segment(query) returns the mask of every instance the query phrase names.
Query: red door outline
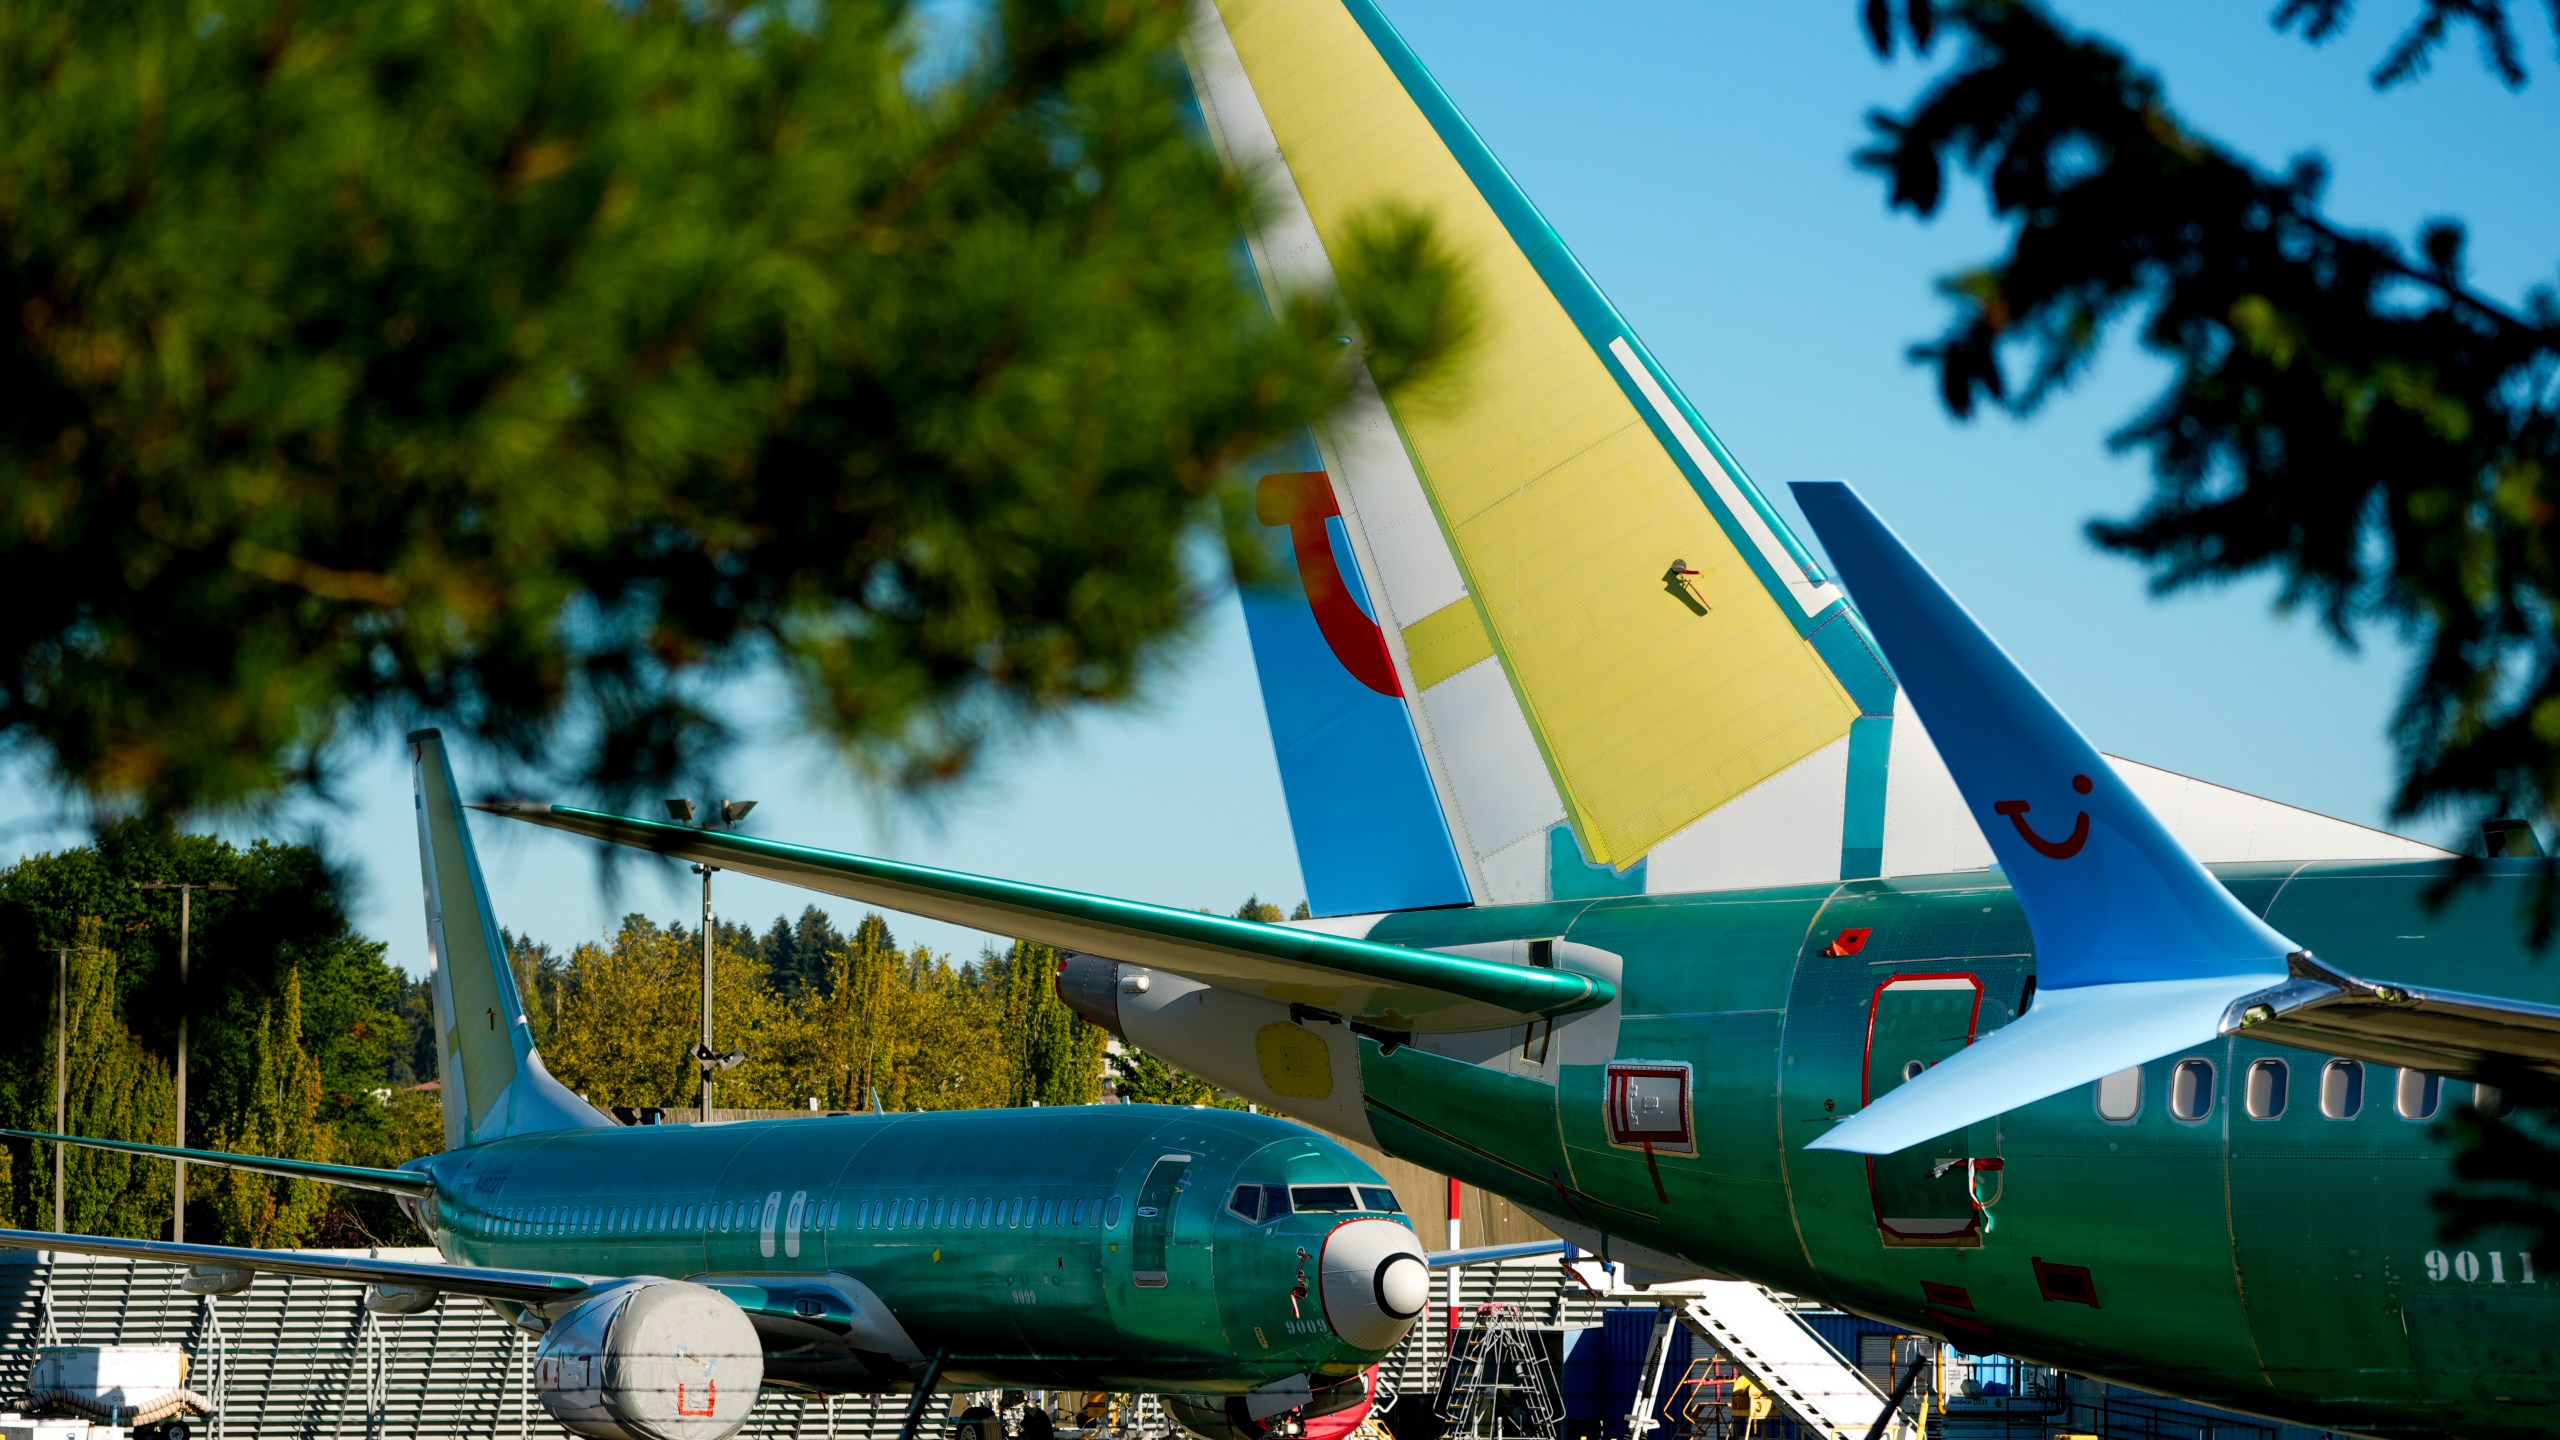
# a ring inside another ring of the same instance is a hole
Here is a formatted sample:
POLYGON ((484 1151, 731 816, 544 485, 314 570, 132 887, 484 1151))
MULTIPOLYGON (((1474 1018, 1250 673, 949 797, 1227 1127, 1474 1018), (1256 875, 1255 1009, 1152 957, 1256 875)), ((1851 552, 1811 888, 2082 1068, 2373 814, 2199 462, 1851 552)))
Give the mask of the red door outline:
MULTIPOLYGON (((1862 1109, 1876 1098, 1873 1089, 1876 1018, 1885 992, 1895 988, 1953 988, 1945 982, 1960 982, 1972 990, 1973 997, 1966 1024, 1966 1043, 1968 1047, 1977 1037, 1985 986, 1975 972, 1916 972, 1889 976, 1879 982, 1871 994, 1860 1067, 1862 1109)), ((1890 1239, 1935 1244, 1961 1243, 1980 1238, 1981 1228, 1979 1209, 1962 1230, 1915 1235, 1896 1230, 1888 1223, 1876 1183, 1876 1156, 1867 1156, 1866 1167, 1871 1205, 1880 1233, 1890 1239)))

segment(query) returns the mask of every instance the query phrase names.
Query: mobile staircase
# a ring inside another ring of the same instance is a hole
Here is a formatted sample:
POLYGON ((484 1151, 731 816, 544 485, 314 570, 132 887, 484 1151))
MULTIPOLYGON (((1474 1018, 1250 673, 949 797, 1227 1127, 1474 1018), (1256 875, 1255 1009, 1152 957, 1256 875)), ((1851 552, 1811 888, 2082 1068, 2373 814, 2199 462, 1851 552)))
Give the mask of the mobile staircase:
POLYGON ((1629 1423, 1629 1440, 1641 1440, 1653 1424, 1675 1324, 1684 1324, 1721 1352, 1810 1431, 1829 1440, 1864 1440, 1884 1416, 1883 1440, 1915 1440, 1916 1429, 1887 1392, 1785 1309, 1768 1289, 1749 1282, 1701 1279, 1662 1283, 1639 1289, 1627 1285, 1619 1268, 1593 1259, 1572 1266, 1581 1282, 1611 1299, 1655 1302, 1657 1310, 1629 1423))

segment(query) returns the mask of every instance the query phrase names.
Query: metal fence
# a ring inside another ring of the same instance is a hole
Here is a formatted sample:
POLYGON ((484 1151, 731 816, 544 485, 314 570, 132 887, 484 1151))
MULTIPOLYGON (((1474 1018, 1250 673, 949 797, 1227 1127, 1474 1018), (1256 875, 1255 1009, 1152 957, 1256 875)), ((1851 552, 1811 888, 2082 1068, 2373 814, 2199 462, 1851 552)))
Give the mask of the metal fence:
MULTIPOLYGON (((265 1275, 237 1296, 199 1297, 179 1290, 177 1267, 68 1255, 0 1251, 0 1404, 24 1400, 35 1350, 40 1344, 181 1344, 194 1357, 190 1385, 217 1402, 217 1414, 202 1429, 220 1440, 528 1440, 566 1435, 535 1400, 530 1380, 533 1342, 480 1302, 450 1297, 427 1314, 377 1317, 361 1306, 362 1287, 307 1278, 265 1275)), ((760 1399, 745 1436, 891 1440, 909 1403, 905 1396, 820 1399, 769 1389, 760 1399)), ((343 1252, 432 1261, 430 1250, 343 1252)), ((949 1402, 938 1396, 927 1413, 938 1424, 949 1402)))

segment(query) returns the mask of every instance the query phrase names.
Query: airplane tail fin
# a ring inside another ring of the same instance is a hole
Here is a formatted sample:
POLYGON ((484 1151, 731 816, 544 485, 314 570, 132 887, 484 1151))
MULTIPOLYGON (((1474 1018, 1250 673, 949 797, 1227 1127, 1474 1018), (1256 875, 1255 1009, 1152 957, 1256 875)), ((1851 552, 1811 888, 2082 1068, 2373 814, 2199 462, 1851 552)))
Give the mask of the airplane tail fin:
MULTIPOLYGON (((1265 203, 1248 245, 1257 279, 1274 296, 1326 283, 1365 216, 1382 203, 1422 212, 1467 271, 1480 329, 1469 361, 1442 394, 1390 403, 1373 395, 1265 462, 1255 496, 1273 582, 1242 597, 1310 904, 1319 915, 1786 884, 1979 868, 1992 857, 1874 645, 1864 616, 1832 585, 1677 386, 1378 10, 1375 0, 1195 0, 1188 52, 1205 127, 1228 163, 1258 180, 1265 203)), ((2430 847, 2128 762, 2121 767, 2208 860, 2428 856, 2430 847)))
POLYGON ((1381 202, 1422 211, 1468 271, 1481 329, 1470 364, 1447 393, 1410 403, 1369 399, 1270 464, 1255 495, 1279 584, 1243 598, 1312 907, 1326 915, 1435 904, 1495 903, 1878 874, 1893 687, 1854 614, 1370 0, 1198 0, 1188 47, 1203 117, 1224 156, 1264 185, 1267 213, 1249 243, 1258 279, 1274 295, 1331 280, 1331 260, 1381 202))
POLYGON ((2027 1015, 1883 1095, 1815 1141, 1813 1148, 1888 1153, 2144 1061, 2213 1039, 2238 1024, 2243 1002, 2284 984, 2302 949, 2246 908, 2187 850, 2130 785, 1847 485, 1828 482, 1794 486, 1796 497, 1858 601, 2014 890, 2036 942, 2037 992, 2027 1015))
POLYGON ((440 733, 431 729, 411 733, 432 994, 436 1025, 446 1141, 449 1150, 523 1133, 609 1126, 616 1123, 551 1078, 536 1050, 509 958, 491 907, 440 733))

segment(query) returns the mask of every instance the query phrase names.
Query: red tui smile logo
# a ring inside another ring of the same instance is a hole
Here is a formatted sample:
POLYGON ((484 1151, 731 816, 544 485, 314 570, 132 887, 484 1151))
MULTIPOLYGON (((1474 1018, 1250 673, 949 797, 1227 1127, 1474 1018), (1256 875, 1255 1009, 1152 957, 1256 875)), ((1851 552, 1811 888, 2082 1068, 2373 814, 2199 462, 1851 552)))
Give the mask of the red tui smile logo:
MULTIPOLYGON (((1992 805, 1994 812, 2010 819, 2021 837, 2040 854, 2055 860, 2068 860, 2080 853, 2090 836, 2090 817, 2085 810, 2078 813, 2069 834, 2060 841, 2047 840, 2031 826, 2026 817, 2031 807, 2028 801, 2021 800, 2003 800, 1992 805)), ((2094 787, 2091 779, 2084 774, 2074 776, 2071 783, 2074 791, 2082 795, 2089 795, 2094 787)))
POLYGON ((1335 557, 1326 521, 1341 514, 1326 473, 1320 471, 1271 474, 1260 478, 1256 493, 1257 516, 1265 525, 1288 528, 1303 585, 1322 638, 1345 670, 1367 688, 1387 697, 1399 697, 1402 692, 1384 637, 1376 622, 1361 609, 1335 557))

